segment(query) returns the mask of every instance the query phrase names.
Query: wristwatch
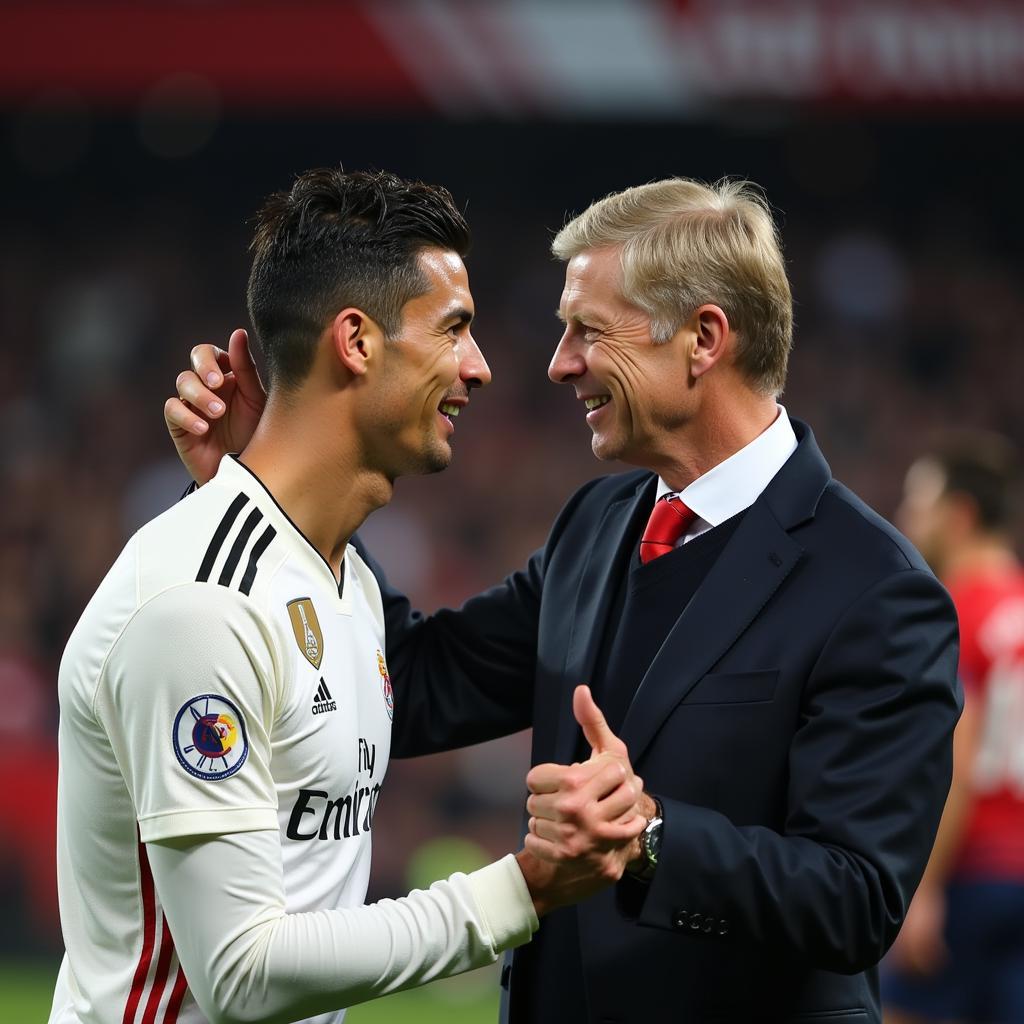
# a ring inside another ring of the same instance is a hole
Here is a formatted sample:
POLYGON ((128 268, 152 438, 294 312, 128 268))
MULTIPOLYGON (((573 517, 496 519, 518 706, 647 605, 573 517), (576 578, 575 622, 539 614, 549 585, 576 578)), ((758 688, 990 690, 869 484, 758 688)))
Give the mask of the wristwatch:
POLYGON ((643 881, 648 881, 652 879, 657 867, 662 837, 663 826, 662 807, 655 798, 656 810, 655 816, 650 819, 640 837, 640 846, 643 859, 643 864, 640 870, 633 873, 636 878, 643 881))

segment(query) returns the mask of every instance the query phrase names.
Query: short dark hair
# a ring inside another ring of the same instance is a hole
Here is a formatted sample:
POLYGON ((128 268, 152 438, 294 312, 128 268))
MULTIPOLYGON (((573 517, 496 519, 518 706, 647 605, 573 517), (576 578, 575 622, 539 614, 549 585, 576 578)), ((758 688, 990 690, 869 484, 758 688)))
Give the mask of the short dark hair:
POLYGON ((289 191, 272 194, 255 218, 255 233, 250 247, 253 257, 247 292, 250 319, 265 360, 269 386, 295 387, 311 369, 318 338, 336 313, 347 306, 357 307, 375 320, 390 341, 400 334, 404 304, 427 291, 428 283, 416 263, 420 250, 435 246, 466 256, 470 241, 469 227, 446 188, 403 179, 388 172, 345 171, 340 168, 319 168, 300 174, 289 191))
POLYGON ((963 430, 947 433, 936 438, 925 457, 935 463, 945 476, 944 494, 961 494, 971 499, 977 509, 979 526, 986 530, 1001 530, 1010 525, 1015 502, 1019 468, 1016 449, 1008 439, 999 434, 977 430, 963 430))

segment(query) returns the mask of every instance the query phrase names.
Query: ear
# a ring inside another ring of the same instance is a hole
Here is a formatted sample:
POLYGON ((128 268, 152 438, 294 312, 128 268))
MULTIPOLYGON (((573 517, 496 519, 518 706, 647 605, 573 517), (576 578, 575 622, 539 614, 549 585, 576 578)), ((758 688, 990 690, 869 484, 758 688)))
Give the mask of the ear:
POLYGON ((355 376, 363 376, 372 362, 379 360, 379 354, 383 347, 383 334, 375 321, 362 311, 354 307, 348 307, 338 312, 331 326, 331 346, 338 363, 355 376))
POLYGON ((696 308, 687 325, 692 334, 691 373, 696 378, 708 372, 725 354, 731 335, 731 329, 725 312, 718 305, 706 304, 696 308))

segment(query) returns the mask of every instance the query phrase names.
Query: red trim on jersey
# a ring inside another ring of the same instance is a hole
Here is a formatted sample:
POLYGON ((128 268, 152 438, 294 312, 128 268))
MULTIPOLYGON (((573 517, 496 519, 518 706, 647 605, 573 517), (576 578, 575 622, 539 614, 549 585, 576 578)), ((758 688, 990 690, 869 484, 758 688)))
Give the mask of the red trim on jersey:
POLYGON ((183 969, 179 963, 176 976, 164 1019, 164 1024, 175 1024, 187 987, 187 981, 183 969))
POLYGON ((129 993, 121 1024, 134 1024, 135 1016, 146 982, 152 959, 155 936, 155 894, 152 876, 145 848, 140 840, 138 847, 141 897, 143 909, 143 946, 129 993))
POLYGON ((160 952, 153 984, 149 994, 143 1018, 141 1024, 154 1024, 159 1006, 163 996, 169 974, 171 958, 175 948, 165 916, 161 914, 162 922, 160 952))
POLYGON ((1017 565, 966 573, 950 581, 948 586, 958 613, 961 637, 960 673, 969 701, 977 702, 981 733, 973 771, 974 793, 953 872, 956 877, 1024 882, 1024 781, 1020 752, 1024 744, 1024 571, 1017 565))

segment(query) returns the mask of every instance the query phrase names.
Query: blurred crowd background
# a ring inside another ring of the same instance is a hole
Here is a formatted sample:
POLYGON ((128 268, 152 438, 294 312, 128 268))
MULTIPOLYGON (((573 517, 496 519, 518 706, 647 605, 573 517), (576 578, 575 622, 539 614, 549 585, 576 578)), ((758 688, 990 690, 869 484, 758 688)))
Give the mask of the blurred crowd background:
MULTIPOLYGON (((461 601, 523 563, 577 484, 614 468, 594 461, 583 413, 570 390, 547 381, 562 273, 547 251, 552 232, 570 215, 611 190, 670 175, 749 178, 763 185, 779 220, 796 299, 796 344, 784 405, 812 426, 835 474, 886 516, 895 510, 904 471, 930 433, 953 424, 995 428, 1024 443, 1024 237, 1018 149, 1024 84, 1024 11, 1012 4, 962 3, 523 3, 0 3, 0 873, 0 954, 59 954, 53 850, 57 668, 66 636, 128 535, 177 499, 188 482, 167 439, 161 411, 194 342, 225 342, 232 327, 245 326, 248 220, 264 196, 310 166, 380 167, 449 186, 475 230, 469 268, 478 310, 476 334, 495 376, 458 422, 455 463, 441 478, 402 480, 392 505, 375 515, 362 533, 393 578, 426 610, 461 601)), ((529 743, 524 735, 454 754, 391 765, 377 821, 372 896, 397 895, 436 870, 509 851, 518 841, 529 743)))

